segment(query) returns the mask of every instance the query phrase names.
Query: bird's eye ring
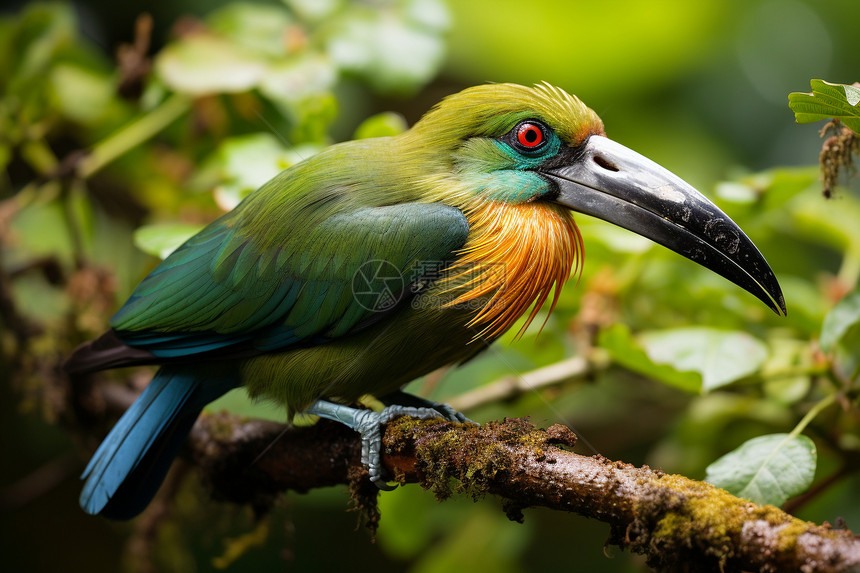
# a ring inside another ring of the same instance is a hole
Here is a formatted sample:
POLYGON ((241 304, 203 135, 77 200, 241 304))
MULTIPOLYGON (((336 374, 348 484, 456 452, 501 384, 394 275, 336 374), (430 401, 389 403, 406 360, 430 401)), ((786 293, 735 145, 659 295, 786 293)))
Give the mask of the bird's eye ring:
POLYGON ((515 146, 524 151, 533 151, 542 147, 546 142, 547 138, 544 126, 534 121, 523 121, 515 127, 512 134, 515 146))

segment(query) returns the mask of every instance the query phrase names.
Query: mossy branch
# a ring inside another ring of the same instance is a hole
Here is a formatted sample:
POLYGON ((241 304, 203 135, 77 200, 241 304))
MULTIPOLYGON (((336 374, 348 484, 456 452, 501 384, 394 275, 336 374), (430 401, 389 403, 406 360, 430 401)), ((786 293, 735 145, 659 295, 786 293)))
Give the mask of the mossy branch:
MULTIPOLYGON (((775 507, 755 505, 708 484, 596 456, 588 457, 569 452, 576 437, 563 425, 540 430, 520 418, 476 426, 438 421, 417 421, 402 417, 386 427, 383 462, 400 483, 418 483, 441 499, 458 492, 480 497, 489 493, 503 498, 508 516, 520 521, 523 509, 536 506, 578 513, 611 524, 611 543, 647 556, 649 566, 666 571, 805 571, 828 572, 860 571, 860 539, 851 532, 799 520, 775 507)), ((347 483, 360 484, 359 442, 355 433, 339 424, 321 422, 311 428, 288 428, 280 424, 222 414, 201 416, 191 435, 191 457, 202 469, 217 498, 265 508, 279 492, 347 483)), ((376 492, 361 488, 364 501, 375 498, 376 492)))

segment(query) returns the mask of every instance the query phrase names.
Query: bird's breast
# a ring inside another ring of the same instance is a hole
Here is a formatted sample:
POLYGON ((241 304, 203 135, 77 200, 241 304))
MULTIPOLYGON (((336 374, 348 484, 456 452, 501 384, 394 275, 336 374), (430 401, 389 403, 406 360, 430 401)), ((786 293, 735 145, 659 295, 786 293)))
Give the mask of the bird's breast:
POLYGON ((474 337, 495 339, 507 330, 534 304, 520 332, 526 328, 553 291, 552 308, 556 303, 562 286, 574 268, 579 268, 583 255, 582 238, 569 211, 553 204, 538 202, 514 204, 487 202, 466 211, 470 226, 469 239, 434 291, 449 307, 466 306, 475 310, 467 325, 475 331, 474 337))

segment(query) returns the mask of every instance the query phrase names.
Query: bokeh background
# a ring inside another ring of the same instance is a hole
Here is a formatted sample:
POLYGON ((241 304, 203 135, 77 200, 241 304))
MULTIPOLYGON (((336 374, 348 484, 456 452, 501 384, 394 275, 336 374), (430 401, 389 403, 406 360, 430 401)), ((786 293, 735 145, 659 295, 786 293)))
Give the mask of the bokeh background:
MULTIPOLYGON (((576 94, 601 115, 610 137, 663 164, 714 199, 747 230, 771 263, 785 290, 790 316, 778 319, 748 294, 672 254, 597 222, 577 218, 586 239, 586 260, 578 285, 571 281, 540 336, 533 327, 518 341, 509 336, 467 367, 415 382, 411 389, 439 400, 597 348, 610 353, 612 366, 594 376, 466 412, 477 421, 528 414, 538 426, 567 422, 602 455, 702 479, 707 465, 754 435, 789 431, 820 397, 845 382, 846 399, 822 413, 807 431, 819 447, 818 494, 796 506, 797 515, 818 522, 843 518, 856 530, 860 521, 856 396, 843 372, 855 372, 851 348, 835 358, 821 355, 816 343, 827 311, 856 287, 860 264, 860 207, 857 182, 846 180, 834 200, 821 197, 817 168, 820 125, 797 125, 787 105, 788 92, 807 91, 812 77, 849 84, 860 79, 860 3, 846 0, 585 1, 513 0, 291 0, 238 4, 223 1, 7 3, 0 24, 0 155, 5 169, 0 186, 0 222, 4 267, 18 311, 41 328, 23 351, 5 314, 4 355, 0 377, 0 567, 8 571, 213 570, 232 539, 255 530, 260 544, 225 562, 229 571, 374 569, 382 571, 647 571, 639 557, 604 545, 609 527, 595 521, 545 510, 526 510, 524 524, 509 522, 495 499, 457 498, 440 503, 414 485, 381 495, 382 523, 374 543, 349 511, 344 487, 287 495, 261 526, 247 509, 213 503, 191 479, 176 498, 174 514, 147 538, 140 523, 117 524, 84 515, 77 506, 78 476, 93 444, 81 435, 52 367, 75 343, 105 327, 107 319, 176 237, 205 222, 285 166, 325 145, 359 135, 396 133, 447 94, 484 82, 552 83, 576 94), (747 372, 710 391, 702 390, 702 374, 667 379, 624 363, 623 355, 650 349, 647 335, 694 325, 745 336, 758 359, 747 372), (86 181, 65 185, 51 179, 62 159, 159 110, 176 116, 116 159, 96 165, 86 181), (152 16, 151 42, 145 51, 156 64, 120 98, 117 48, 134 40, 136 20, 144 12, 152 16), (220 39, 202 46, 194 43, 201 32, 220 39)), ((235 395, 217 406, 283 419, 279 410, 247 403, 235 395)))

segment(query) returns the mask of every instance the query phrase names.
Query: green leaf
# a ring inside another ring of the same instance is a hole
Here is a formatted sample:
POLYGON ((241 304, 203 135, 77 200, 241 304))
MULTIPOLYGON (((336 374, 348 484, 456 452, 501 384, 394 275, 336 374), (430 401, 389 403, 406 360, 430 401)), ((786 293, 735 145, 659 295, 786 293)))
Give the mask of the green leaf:
POLYGON ((92 124, 98 121, 106 112, 116 90, 114 83, 109 77, 84 68, 79 66, 67 64, 57 64, 50 73, 50 84, 55 98, 63 115, 82 124, 92 124))
POLYGON ((320 22, 327 18, 332 17, 336 10, 341 9, 344 0, 283 0, 294 13, 304 20, 312 22, 320 22))
POLYGON ((289 13, 282 6, 251 3, 234 3, 223 7, 210 14, 206 19, 209 29, 256 53, 276 57, 285 55, 287 46, 285 39, 286 33, 292 23, 289 13))
POLYGON ((14 265, 24 265, 28 259, 49 256, 55 257, 64 263, 71 262, 74 257, 74 251, 69 238, 71 236, 63 203, 58 198, 49 201, 38 203, 34 203, 21 210, 11 221, 11 228, 14 239, 14 248, 8 251, 6 263, 14 265))
POLYGON ((134 232, 133 239, 136 246, 145 252, 163 259, 184 243, 189 238, 201 230, 203 226, 183 223, 165 223, 142 226, 134 232))
POLYGON ((158 77, 172 90, 196 96, 217 93, 230 93, 246 91, 256 86, 267 70, 265 60, 257 56, 246 49, 223 38, 204 33, 199 33, 187 37, 164 48, 156 59, 155 70, 158 77))
POLYGON ((392 112, 382 112, 366 119, 356 128, 353 139, 363 139, 368 138, 398 135, 408 129, 408 125, 402 115, 392 112))
POLYGON ((340 19, 332 30, 326 45, 326 52, 340 68, 361 76, 378 90, 386 92, 410 93, 431 79, 442 63, 445 45, 441 36, 447 26, 447 15, 444 5, 437 0, 406 0, 390 10, 376 11, 355 9, 348 18, 340 19))
POLYGON ((617 324, 600 332, 598 344, 609 352, 611 359, 615 362, 633 371, 666 384, 692 393, 699 392, 702 388, 701 378, 697 374, 689 372, 681 372, 670 366, 656 364, 636 341, 627 327, 621 324, 617 324))
POLYGON ((725 181, 717 184, 715 191, 717 196, 722 200, 729 202, 741 204, 754 204, 759 198, 759 194, 753 186, 745 184, 739 181, 725 181))
POLYGON ((223 141, 217 150, 206 162, 196 186, 214 185, 217 204, 226 210, 232 209, 247 195, 258 188, 286 168, 316 153, 320 148, 308 145, 287 149, 274 135, 264 132, 232 137, 223 141))
POLYGON ((793 437, 789 434, 772 434, 753 438, 711 464, 706 471, 706 480, 714 485, 725 489, 731 493, 759 504, 781 505, 789 498, 805 491, 813 481, 817 459, 816 447, 810 438, 802 435, 793 437))
POLYGON ((852 85, 843 85, 846 93, 846 98, 848 102, 851 106, 857 106, 858 103, 860 103, 860 88, 852 85))
MULTIPOLYGON (((20 82, 32 79, 39 79, 59 53, 74 42, 76 22, 74 11, 71 6, 63 4, 34 3, 23 10, 10 38, 9 66, 15 69, 3 70, 8 76, 10 94, 22 86, 20 82)), ((0 60, 7 64, 5 53, 0 60)))
POLYGON ((850 85, 830 83, 822 80, 811 79, 812 93, 800 93, 796 92, 789 95, 789 107, 794 111, 797 123, 809 123, 825 119, 834 118, 838 119, 855 132, 860 134, 860 108, 857 104, 860 100, 860 89, 850 85))
POLYGON ((640 341, 651 360, 656 363, 670 365, 680 371, 692 371, 700 373, 702 377, 702 391, 708 391, 720 387, 755 373, 764 363, 768 355, 766 345, 745 332, 737 331, 728 331, 699 327, 690 327, 645 333, 640 336, 640 341))
POLYGON ((853 292, 842 299, 827 315, 822 326, 822 330, 820 340, 820 347, 826 352, 832 351, 835 347, 851 329, 855 328, 860 322, 860 292, 853 292))
POLYGON ((299 121, 290 134, 293 142, 308 144, 320 145, 326 142, 328 129, 338 113, 339 105, 337 98, 332 94, 322 94, 305 98, 296 104, 290 106, 290 111, 299 121))
POLYGON ((314 54, 303 57, 290 59, 270 66, 260 83, 260 90, 263 95, 274 101, 294 104, 311 97, 318 98, 322 94, 327 94, 334 86, 337 80, 337 70, 329 60, 319 55, 314 54))

